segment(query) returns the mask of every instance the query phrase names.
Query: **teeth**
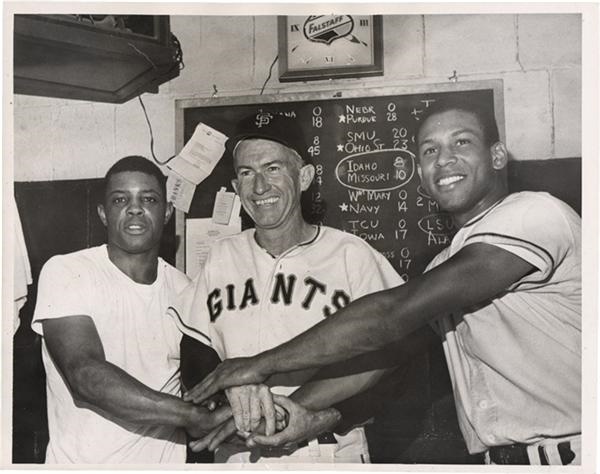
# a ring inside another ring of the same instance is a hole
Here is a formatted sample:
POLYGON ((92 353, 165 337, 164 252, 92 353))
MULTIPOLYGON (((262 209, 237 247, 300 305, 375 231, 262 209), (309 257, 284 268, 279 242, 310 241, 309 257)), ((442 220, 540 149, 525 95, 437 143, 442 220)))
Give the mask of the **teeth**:
POLYGON ((255 201, 256 205, 260 206, 265 205, 272 204, 278 201, 279 198, 275 197, 271 198, 269 198, 255 201))
POLYGON ((457 182, 463 179, 465 177, 461 176, 448 176, 450 177, 445 177, 438 180, 438 184, 441 185, 449 185, 453 183, 457 182))

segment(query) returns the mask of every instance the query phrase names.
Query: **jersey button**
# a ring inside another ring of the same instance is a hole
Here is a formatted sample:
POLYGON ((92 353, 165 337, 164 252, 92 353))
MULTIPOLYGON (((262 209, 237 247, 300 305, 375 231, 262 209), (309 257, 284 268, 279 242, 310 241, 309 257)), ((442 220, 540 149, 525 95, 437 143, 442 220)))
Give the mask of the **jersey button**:
POLYGON ((484 409, 488 408, 489 405, 487 400, 483 400, 479 401, 478 405, 480 409, 484 409))

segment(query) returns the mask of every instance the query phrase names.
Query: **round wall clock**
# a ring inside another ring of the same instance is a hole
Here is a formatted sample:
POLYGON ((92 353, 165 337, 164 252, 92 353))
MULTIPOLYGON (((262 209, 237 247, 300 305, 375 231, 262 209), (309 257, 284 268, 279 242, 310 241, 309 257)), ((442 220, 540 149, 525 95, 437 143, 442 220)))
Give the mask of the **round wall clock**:
POLYGON ((279 16, 278 22, 280 78, 281 82, 372 76, 383 74, 382 19, 380 15, 338 15, 300 16, 279 16))

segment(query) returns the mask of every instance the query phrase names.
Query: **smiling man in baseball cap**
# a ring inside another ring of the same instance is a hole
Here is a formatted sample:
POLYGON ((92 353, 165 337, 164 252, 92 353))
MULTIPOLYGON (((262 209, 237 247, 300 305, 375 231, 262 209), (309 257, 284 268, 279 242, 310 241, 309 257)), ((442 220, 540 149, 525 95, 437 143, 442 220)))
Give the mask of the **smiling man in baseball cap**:
MULTIPOLYGON (((353 300, 369 293, 401 284, 402 280, 386 259, 358 237, 329 227, 309 224, 302 216, 301 196, 310 186, 314 176, 314 166, 306 161, 307 146, 299 124, 294 117, 261 113, 244 120, 226 146, 232 156, 235 173, 233 184, 244 209, 254 222, 255 228, 218 240, 210 249, 205 265, 183 303, 180 312, 190 335, 214 347, 221 359, 252 355, 279 345, 323 320, 353 300)), ((316 377, 313 370, 278 375, 267 382, 274 395, 275 403, 286 410, 290 428, 297 430, 301 443, 287 446, 283 451, 273 450, 249 440, 250 449, 243 443, 225 443, 216 450, 216 461, 243 462, 370 462, 364 429, 354 428, 343 434, 329 432, 339 421, 340 413, 330 406, 375 383, 385 373, 382 369, 353 373, 327 378, 323 373, 316 377)), ((262 403, 247 398, 248 388, 231 389, 227 391, 236 420, 229 422, 219 431, 195 444, 195 450, 208 445, 213 448, 236 428, 246 432, 256 430, 260 421, 265 392, 265 386, 259 388, 263 396, 262 403), (245 412, 235 408, 244 404, 249 407, 245 412)))

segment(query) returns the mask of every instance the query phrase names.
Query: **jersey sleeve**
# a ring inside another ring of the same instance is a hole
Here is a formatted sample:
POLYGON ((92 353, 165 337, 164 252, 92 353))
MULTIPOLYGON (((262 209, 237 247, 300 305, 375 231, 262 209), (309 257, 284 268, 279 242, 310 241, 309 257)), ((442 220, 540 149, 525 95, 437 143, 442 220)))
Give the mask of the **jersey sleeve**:
POLYGON ((351 271, 350 280, 352 284, 353 296, 353 300, 365 295, 398 286, 404 283, 404 281, 384 256, 367 244, 360 242, 362 248, 349 253, 349 260, 346 264, 351 271))
POLYGON ((42 320, 73 316, 88 316, 93 317, 95 304, 94 295, 94 286, 89 272, 71 262, 67 256, 54 256, 45 263, 41 271, 38 283, 38 289, 36 305, 31 327, 36 333, 43 335, 42 320))
POLYGON ((541 196, 531 196, 499 206, 477 223, 466 240, 465 245, 479 242, 494 245, 516 255, 538 269, 520 280, 517 284, 530 283, 544 281, 555 269, 574 245, 574 235, 570 224, 559 204, 554 198, 541 196))
POLYGON ((170 316, 174 319, 177 326, 182 333, 207 345, 212 347, 212 341, 210 335, 210 320, 206 305, 206 278, 202 270, 173 300, 167 311, 170 316))

